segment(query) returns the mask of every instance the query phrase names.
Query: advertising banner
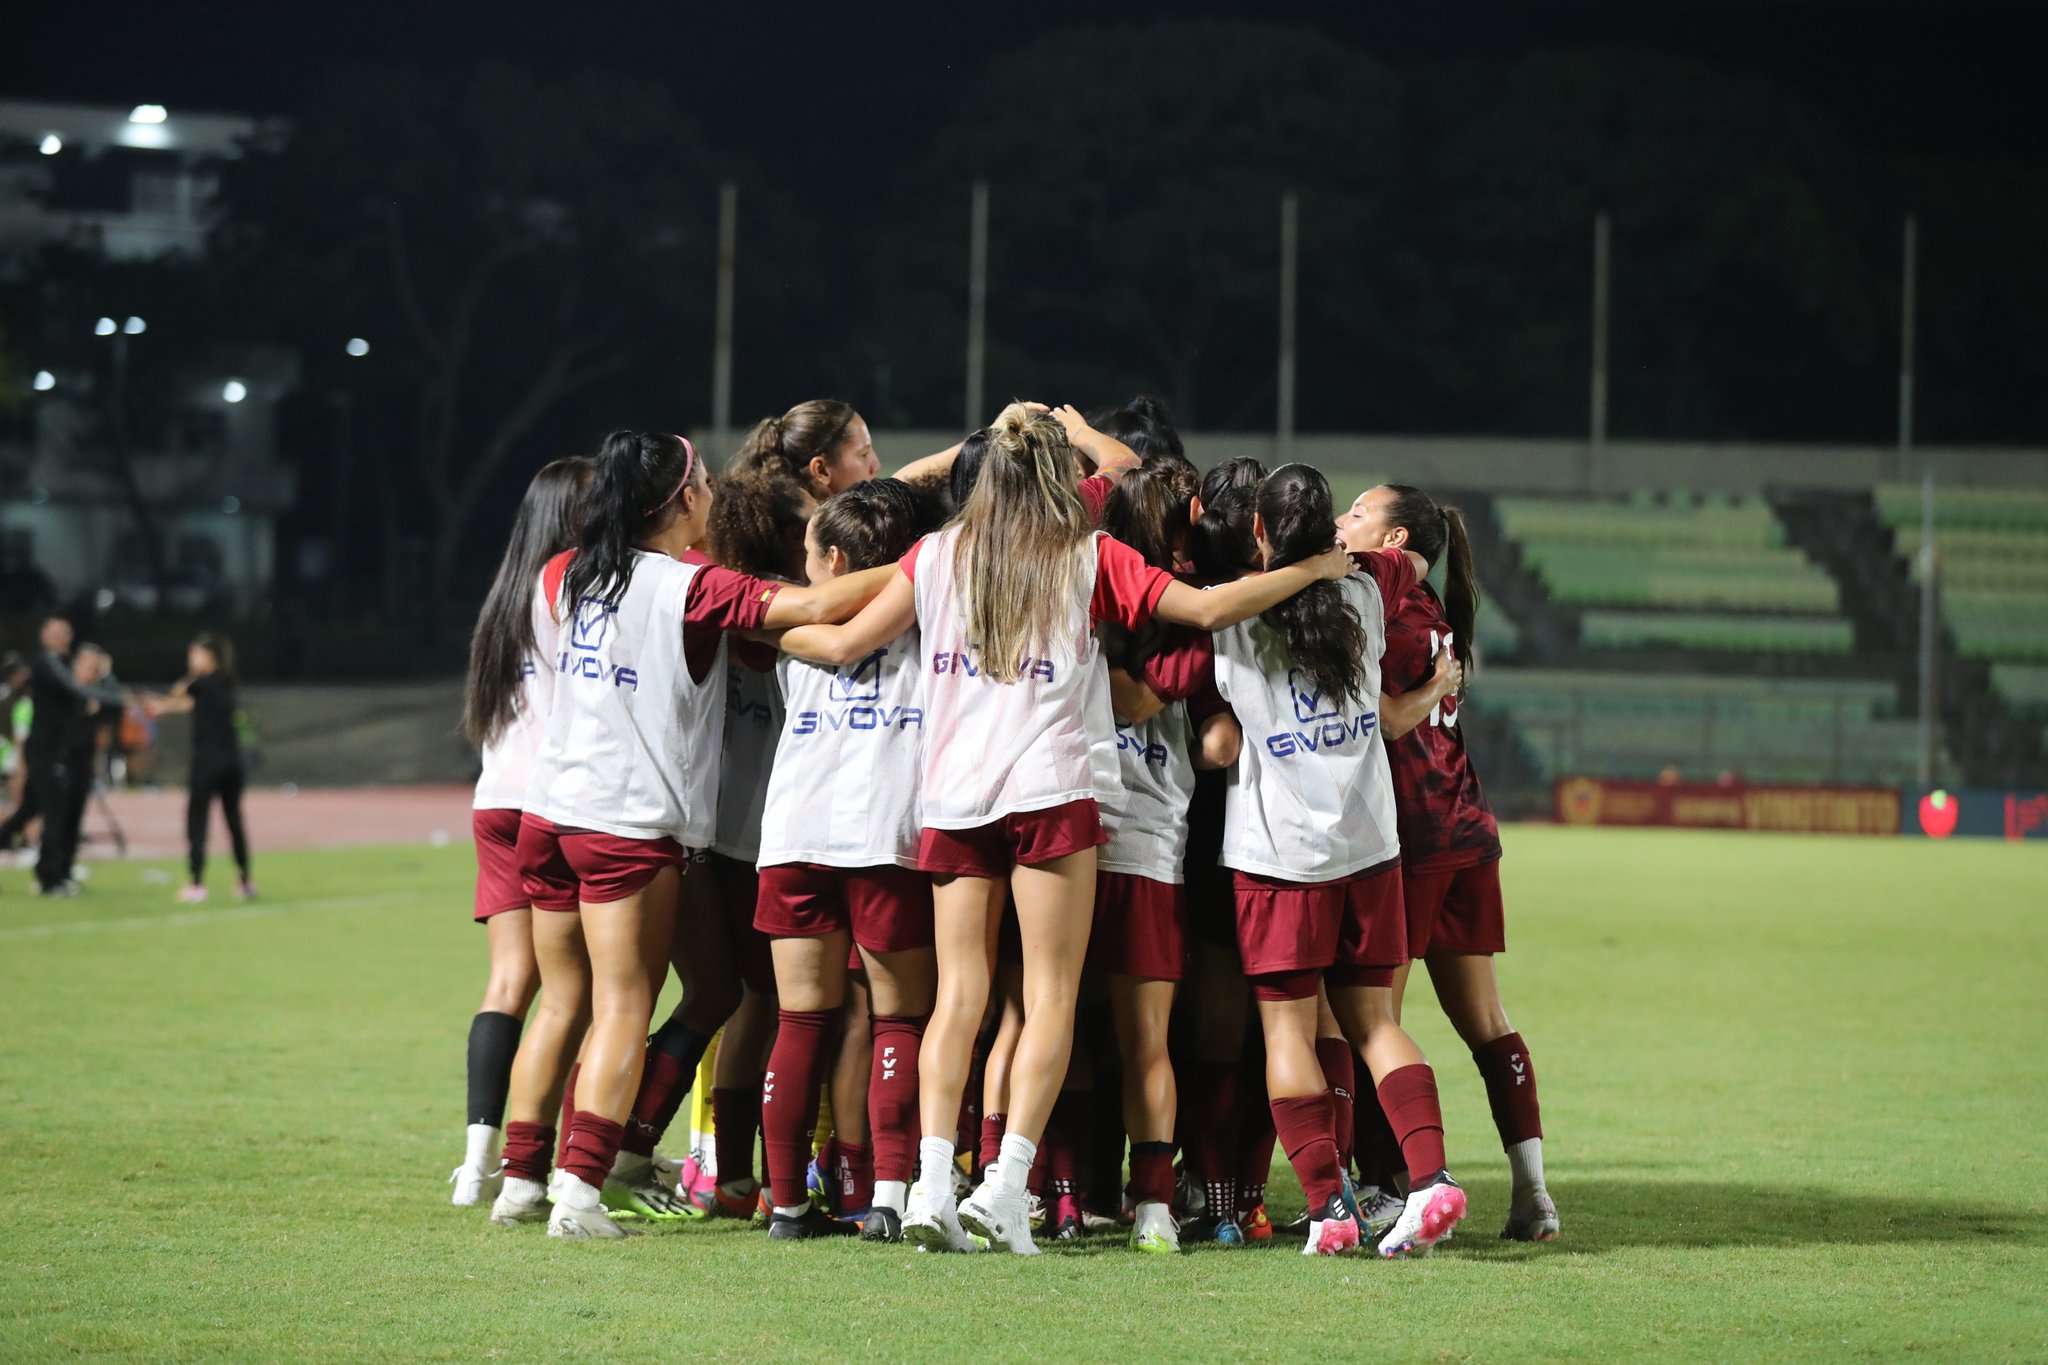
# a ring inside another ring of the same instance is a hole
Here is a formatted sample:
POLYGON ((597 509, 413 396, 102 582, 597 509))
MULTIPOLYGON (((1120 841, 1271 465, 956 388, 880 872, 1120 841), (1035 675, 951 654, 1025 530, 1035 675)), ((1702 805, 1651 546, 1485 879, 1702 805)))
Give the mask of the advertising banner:
POLYGON ((1902 830, 1901 795, 1896 788, 1680 783, 1582 777, 1557 779, 1553 789, 1557 820, 1570 825, 1649 826, 1819 833, 1894 834, 1902 830))
POLYGON ((2048 790, 1976 789, 1933 790, 1909 788, 1901 804, 1901 833, 1940 839, 1955 836, 1997 837, 2014 841, 2048 839, 2048 790))

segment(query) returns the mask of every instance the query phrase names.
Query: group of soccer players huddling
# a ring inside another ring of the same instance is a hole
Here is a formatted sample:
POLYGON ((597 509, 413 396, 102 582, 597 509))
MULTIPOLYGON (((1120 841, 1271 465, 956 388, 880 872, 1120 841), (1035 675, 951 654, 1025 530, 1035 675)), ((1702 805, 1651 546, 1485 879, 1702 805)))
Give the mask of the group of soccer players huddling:
POLYGON ((1400 1022, 1409 966, 1418 960, 1478 1068, 1513 1176, 1503 1238, 1554 1239, 1533 1064, 1501 1007, 1491 956, 1504 949, 1498 833, 1457 727, 1478 597, 1462 517, 1411 486, 1378 486, 1340 510, 1319 470, 1238 459, 1198 472, 1160 404, 1144 398, 1090 421, 1072 408, 1012 403, 985 429, 884 479, 866 425, 848 404, 813 400, 760 424, 717 477, 682 436, 615 431, 594 457, 555 460, 530 484, 473 639, 464 723, 483 754, 473 822, 491 974, 469 1037, 469 1138, 453 1201, 563 1237, 616 1238, 651 1220, 755 1218, 774 1240, 850 1235, 932 1251, 1036 1253, 1036 1240, 1122 1227, 1141 1252, 1271 1240, 1264 1187, 1277 1142, 1303 1187, 1307 1253, 1426 1254, 1465 1218, 1468 1197, 1448 1172, 1435 1074, 1400 1022), (657 1150, 714 1041, 711 1150, 677 1163, 657 1150), (672 1015, 652 1018, 671 969, 682 988, 672 1015))

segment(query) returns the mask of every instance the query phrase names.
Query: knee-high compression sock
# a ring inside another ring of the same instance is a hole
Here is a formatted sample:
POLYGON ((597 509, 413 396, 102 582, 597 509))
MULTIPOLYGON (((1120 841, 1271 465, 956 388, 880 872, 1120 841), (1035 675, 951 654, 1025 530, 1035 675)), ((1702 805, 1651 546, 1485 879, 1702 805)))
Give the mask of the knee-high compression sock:
POLYGON ((762 1111, 762 1091, 756 1087, 715 1087, 712 1093, 715 1136, 714 1145, 717 1179, 721 1185, 755 1181, 754 1146, 761 1129, 762 1111))
POLYGON ((697 1068, 711 1040, 672 1017, 650 1036, 639 1090, 625 1125, 624 1151, 650 1157, 693 1085, 697 1068))
POLYGON ((1170 1141, 1134 1142, 1131 1147, 1128 1195, 1133 1205, 1153 1202, 1170 1204, 1174 1194, 1173 1145, 1170 1141))
POLYGON ((1182 1092, 1189 1096, 1188 1126, 1183 1129, 1185 1148, 1191 1168, 1203 1183, 1208 1216, 1227 1219, 1235 1212, 1241 1120, 1238 1110, 1238 1064, 1199 1062, 1191 1069, 1190 1085, 1182 1092))
POLYGON ((467 1042, 467 1124, 502 1128, 511 1070, 522 1031, 522 1020, 511 1015, 493 1011, 482 1011, 473 1016, 467 1042))
POLYGON ((557 1140, 554 1127, 535 1122, 512 1121, 505 1125, 504 1168, 507 1177, 523 1179, 546 1185, 548 1178, 552 1155, 557 1140))
POLYGON ((819 1095, 835 1018, 834 1012, 781 1010, 762 1090, 761 1125, 772 1201, 778 1209, 795 1209, 807 1203, 806 1175, 818 1113, 819 1095))
POLYGON ((1269 1104, 1279 1141, 1304 1191, 1311 1217, 1318 1217, 1341 1189, 1341 1174, 1337 1165, 1331 1092, 1325 1091, 1312 1095, 1272 1099, 1269 1104))
POLYGON ((980 1138, 977 1153, 977 1173, 985 1178, 987 1168, 993 1165, 999 1158, 1002 1138, 1006 1130, 1006 1113, 992 1112, 983 1116, 980 1123, 980 1138))
POLYGON ((1348 1171, 1353 1154, 1355 1117, 1354 1102, 1355 1055, 1348 1042, 1341 1038, 1317 1038, 1315 1045, 1316 1057, 1334 1097, 1334 1140, 1337 1147, 1340 1169, 1348 1171))
POLYGON ((1474 1050, 1473 1059, 1484 1081, 1492 1114, 1504 1149, 1533 1138, 1543 1137, 1535 1071, 1521 1034, 1513 1031, 1474 1050))
POLYGON ((1433 1071, 1425 1062, 1395 1069, 1378 1086, 1380 1104, 1401 1147, 1412 1190, 1422 1188, 1444 1171, 1445 1153, 1441 1111, 1433 1071))
POLYGON ((868 1100, 874 1179, 879 1182, 909 1182, 913 1175, 913 1161, 919 1135, 919 1062, 924 1019, 884 1016, 871 1020, 872 1054, 868 1100))

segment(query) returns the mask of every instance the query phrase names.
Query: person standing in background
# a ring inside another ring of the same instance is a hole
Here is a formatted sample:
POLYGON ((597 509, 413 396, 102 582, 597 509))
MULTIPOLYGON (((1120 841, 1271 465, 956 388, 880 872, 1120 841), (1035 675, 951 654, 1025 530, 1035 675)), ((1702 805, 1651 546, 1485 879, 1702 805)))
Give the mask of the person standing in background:
POLYGON ((0 852, 11 851, 37 813, 27 800, 23 747, 27 737, 33 708, 29 696, 30 665, 27 657, 10 650, 0 661, 0 718, 0 779, 12 808, 6 821, 0 825, 0 852))
POLYGON ((188 647, 188 674, 164 697, 151 698, 146 704, 152 716, 188 712, 193 716, 187 818, 190 878, 178 897, 184 903, 200 903, 208 898, 204 877, 210 808, 216 796, 220 800, 238 870, 237 898, 251 900, 258 892, 251 878, 250 854, 241 805, 245 774, 235 720, 237 701, 233 646, 227 636, 205 632, 188 647))
POLYGON ((23 750, 27 779, 24 804, 32 803, 44 816, 44 830, 35 871, 40 893, 47 896, 75 896, 80 888, 69 876, 78 826, 65 815, 74 807, 73 785, 90 783, 90 764, 74 771, 66 761, 67 740, 73 738, 84 719, 105 704, 119 705, 119 692, 80 683, 69 660, 75 636, 70 620, 52 615, 43 622, 39 637, 42 650, 31 662, 29 687, 34 716, 23 750))

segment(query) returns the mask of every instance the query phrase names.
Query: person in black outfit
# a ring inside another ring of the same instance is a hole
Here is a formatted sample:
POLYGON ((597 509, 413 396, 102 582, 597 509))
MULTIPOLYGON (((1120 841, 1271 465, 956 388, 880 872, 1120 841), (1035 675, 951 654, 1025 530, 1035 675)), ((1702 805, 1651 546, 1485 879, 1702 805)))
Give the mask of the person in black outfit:
POLYGON ((79 729, 101 708, 122 703, 118 690, 79 682, 68 659, 74 640, 72 624, 62 616, 45 619, 40 632, 41 650, 31 662, 29 686, 33 709, 30 732, 22 747, 27 779, 23 807, 43 814, 43 831, 36 868, 39 891, 48 896, 75 896, 80 888, 70 875, 79 828, 70 816, 75 806, 82 819, 83 799, 74 800, 74 788, 90 793, 90 763, 80 768, 67 759, 67 750, 75 747, 79 729))
MULTIPOLYGON (((72 659, 72 676, 88 700, 68 716, 60 756, 66 783, 66 803, 61 815, 63 865, 51 870, 62 883, 76 884, 76 859, 83 840, 84 817, 98 781, 102 735, 120 724, 125 701, 112 672, 112 656, 98 645, 79 644, 72 659)), ((46 818, 46 831, 52 826, 46 818)))
POLYGON ((188 648, 188 673, 166 697, 148 699, 145 706, 154 716, 188 711, 193 717, 187 820, 190 878, 179 899, 190 904, 207 899, 204 877, 210 808, 214 798, 220 799, 239 873, 238 898, 248 901, 256 895, 241 804, 245 777, 234 717, 237 709, 233 648, 226 635, 203 634, 188 648))

